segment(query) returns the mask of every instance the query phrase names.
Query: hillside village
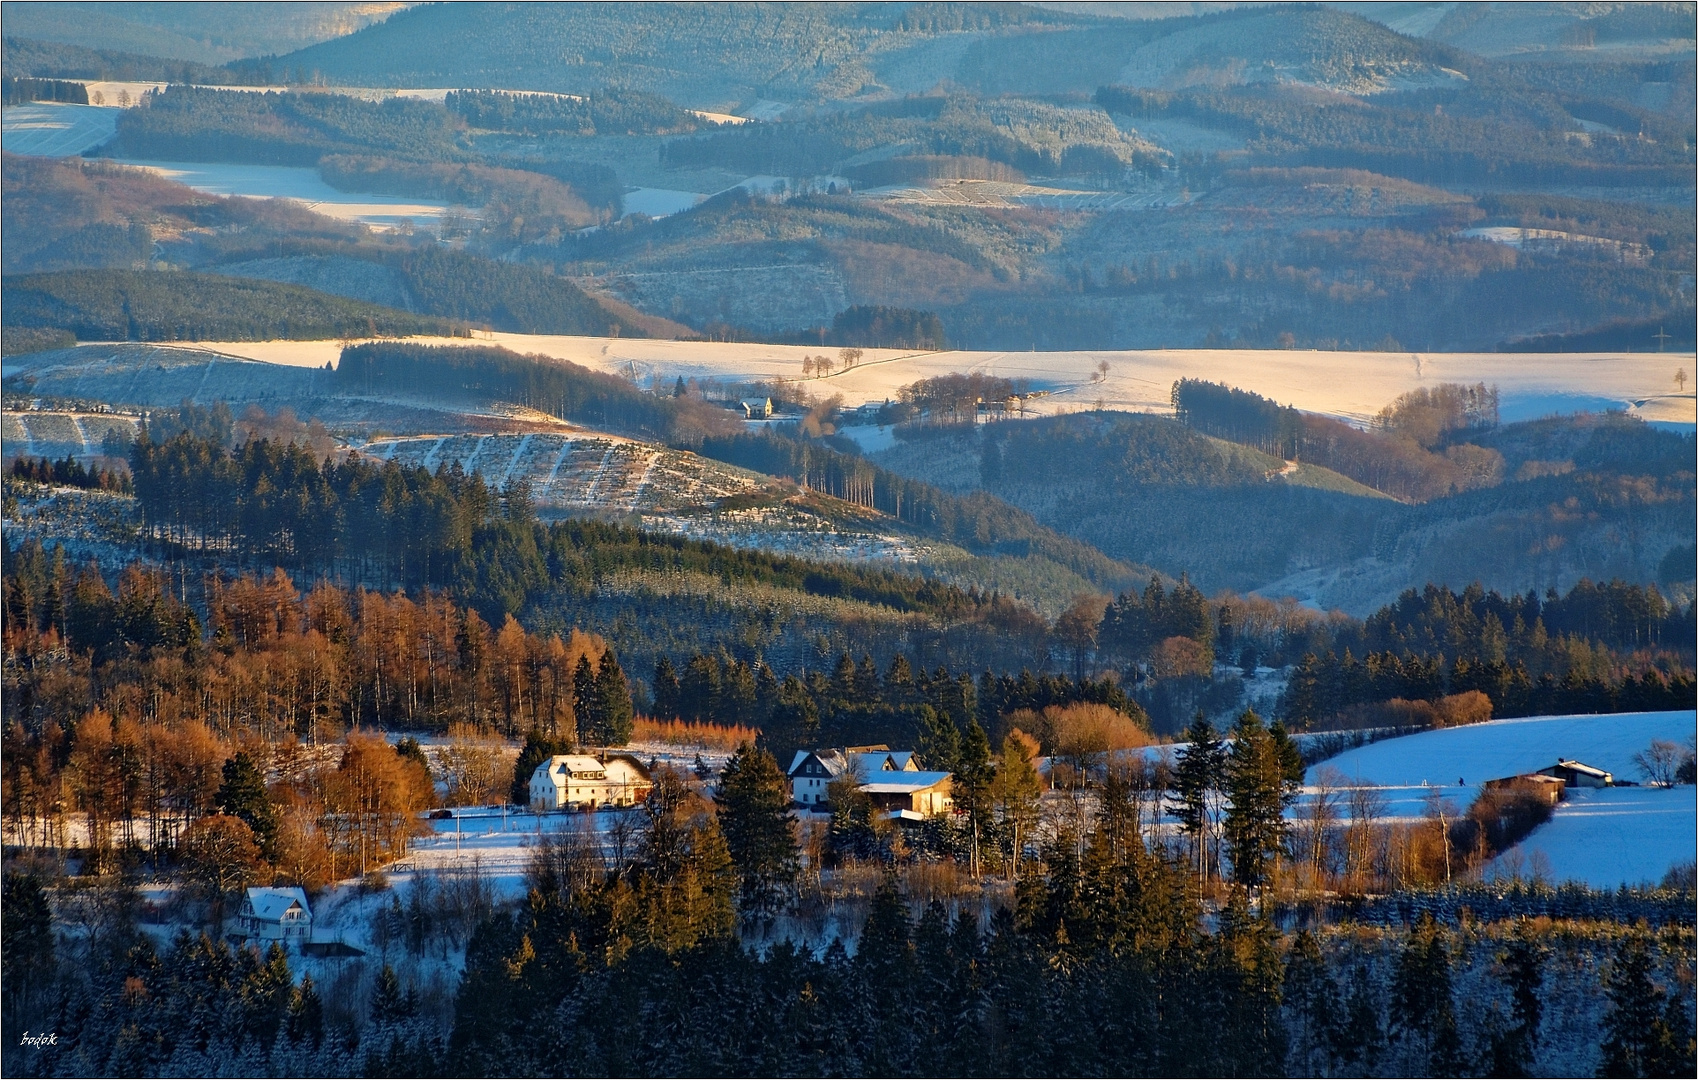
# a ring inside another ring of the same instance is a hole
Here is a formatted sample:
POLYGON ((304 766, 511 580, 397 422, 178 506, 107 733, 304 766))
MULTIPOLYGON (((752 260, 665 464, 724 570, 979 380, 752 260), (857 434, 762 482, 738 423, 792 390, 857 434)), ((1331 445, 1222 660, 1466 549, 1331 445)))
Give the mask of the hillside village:
POLYGON ((1698 353, 1694 353, 1698 44, 1693 3, 1439 4, 666 3, 6 4, 0 69, 0 1070, 8 1076, 1693 1076, 1698 1070, 1698 353))

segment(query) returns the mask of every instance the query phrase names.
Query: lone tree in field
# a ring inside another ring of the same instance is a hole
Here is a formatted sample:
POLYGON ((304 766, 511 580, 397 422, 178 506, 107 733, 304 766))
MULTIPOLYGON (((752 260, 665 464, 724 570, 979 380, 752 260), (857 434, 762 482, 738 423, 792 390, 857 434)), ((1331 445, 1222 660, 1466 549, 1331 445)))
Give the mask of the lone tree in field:
POLYGON ((769 913, 779 907, 798 875, 798 844, 789 811, 791 796, 788 780, 771 753, 744 742, 724 768, 715 800, 718 807, 720 828, 738 877, 740 904, 745 912, 769 913))

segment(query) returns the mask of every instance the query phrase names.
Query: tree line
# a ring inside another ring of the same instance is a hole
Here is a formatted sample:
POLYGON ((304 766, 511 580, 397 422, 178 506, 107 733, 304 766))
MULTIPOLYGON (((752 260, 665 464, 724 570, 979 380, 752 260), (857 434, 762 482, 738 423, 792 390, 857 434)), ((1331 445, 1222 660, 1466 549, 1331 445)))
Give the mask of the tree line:
MULTIPOLYGON (((1618 185, 1670 183, 1691 147, 1678 133, 1669 142, 1607 137, 1578 147, 1566 137, 1564 104, 1581 104, 1573 97, 1514 85, 1515 75, 1494 70, 1484 80, 1472 79, 1465 90, 1437 94, 1441 108, 1433 109, 1432 95, 1392 95, 1365 108, 1317 104, 1281 88, 1255 87, 1170 92, 1119 86, 1100 86, 1092 100, 1106 110, 1135 118, 1179 117, 1245 135, 1256 163, 1362 169, 1423 182, 1445 184, 1489 179, 1525 185, 1576 183, 1618 185)), ((1634 123, 1659 126, 1659 117, 1635 110, 1634 123)))
POLYGON ((128 472, 103 468, 97 464, 86 468, 69 453, 61 461, 52 461, 45 457, 37 458, 17 457, 13 461, 9 476, 19 480, 41 484, 70 486, 84 489, 104 491, 127 495, 133 493, 128 472))
POLYGON ((523 487, 493 492, 479 477, 444 468, 436 472, 358 457, 319 462, 300 444, 253 440, 233 450, 183 432, 159 446, 142 438, 131 449, 132 474, 145 532, 175 553, 209 552, 362 582, 414 590, 442 588, 497 618, 553 593, 581 599, 594 594, 599 580, 623 570, 707 573, 735 584, 760 584, 948 618, 987 618, 1012 603, 1007 598, 879 568, 817 563, 639 531, 583 519, 545 524, 535 521, 523 487))
POLYGON ((444 108, 461 117, 472 128, 530 136, 663 135, 688 134, 708 125, 700 117, 662 97, 630 88, 609 87, 579 96, 541 93, 515 93, 487 90, 454 90, 445 97, 444 108))
POLYGON ((1111 560, 1084 544, 1043 527, 1027 513, 979 491, 958 496, 887 470, 857 455, 847 454, 816 442, 790 438, 740 434, 703 440, 700 453, 740 467, 792 479, 808 488, 875 510, 969 550, 1014 555, 1035 554, 1053 560, 1101 587, 1114 588, 1132 576, 1131 568, 1111 560))
POLYGON ((34 101, 43 101, 89 105, 86 89, 82 83, 59 80, 16 76, 0 76, 0 102, 7 106, 23 104, 34 101))
POLYGON ((83 711, 102 706, 124 721, 171 726, 191 721, 208 723, 228 738, 240 733, 267 742, 333 740, 350 728, 437 730, 467 724, 512 736, 534 728, 552 737, 607 745, 629 734, 629 700, 620 714, 605 713, 601 703, 626 687, 624 674, 604 639, 574 629, 565 635, 529 632, 509 616, 497 628, 438 593, 423 592, 418 599, 320 582, 303 593, 282 571, 197 582, 207 622, 182 597, 187 585, 157 566, 130 564, 113 592, 93 566, 72 571, 59 548, 49 557, 33 543, 9 555, 5 602, 9 630, 6 717, 36 735, 51 724, 70 732, 83 711), (608 730, 610 715, 623 730, 608 730))
POLYGON ((1064 675, 982 671, 976 678, 970 671, 916 668, 906 656, 897 654, 881 673, 869 654, 857 661, 842 653, 833 665, 782 675, 763 662, 752 663, 727 656, 696 654, 679 667, 667 656, 657 661, 652 682, 652 713, 658 718, 761 729, 762 745, 785 757, 791 750, 879 742, 919 748, 927 768, 953 770, 962 745, 1003 735, 1013 714, 1086 703, 1109 707, 1140 727, 1148 727, 1142 710, 1113 679, 1071 679, 1064 675))
POLYGON ((121 157, 189 161, 240 161, 267 164, 312 166, 327 154, 389 152, 424 161, 462 160, 469 156, 469 145, 463 141, 464 124, 437 103, 399 97, 373 102, 335 93, 227 91, 177 84, 148 95, 144 106, 123 111, 109 152, 121 157))

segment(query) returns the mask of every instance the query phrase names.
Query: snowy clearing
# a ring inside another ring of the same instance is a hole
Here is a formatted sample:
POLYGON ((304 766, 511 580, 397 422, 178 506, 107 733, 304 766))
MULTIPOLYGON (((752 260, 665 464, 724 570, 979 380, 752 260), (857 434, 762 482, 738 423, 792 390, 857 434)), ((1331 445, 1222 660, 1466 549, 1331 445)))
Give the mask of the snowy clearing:
MULTIPOLYGON (((1649 421, 1691 425, 1698 421, 1694 392, 1676 393, 1675 371, 1693 367, 1692 354, 1381 353, 1256 350, 1171 350, 1056 352, 992 352, 867 349, 858 365, 823 378, 800 379, 802 360, 823 350, 806 346, 604 338, 479 332, 470 343, 494 343, 525 354, 538 354, 669 385, 677 376, 729 380, 794 380, 819 397, 841 394, 850 406, 896 398, 905 384, 953 372, 974 372, 1026 381, 1048 395, 1029 399, 1028 410, 1040 415, 1104 408, 1150 413, 1169 413, 1172 382, 1188 377, 1224 382, 1303 409, 1363 425, 1400 393, 1441 383, 1487 383, 1500 389, 1502 418, 1507 422, 1581 410, 1622 409, 1649 421), (1102 362, 1109 365, 1107 376, 1095 381, 1102 362)), ((200 347, 267 362, 320 368, 340 356, 341 341, 202 342, 200 347)), ((419 343, 468 344, 467 339, 420 339, 419 343)))
POLYGON ((1570 789, 1568 800, 1556 809, 1554 817, 1520 844, 1494 861, 1490 873, 1524 876, 1534 867, 1552 881, 1580 881, 1594 888, 1611 889, 1623 884, 1658 883, 1674 864, 1694 861, 1694 838, 1698 833, 1698 804, 1693 786, 1678 786, 1671 789, 1648 788, 1570 789))
POLYGON ((382 229, 394 228, 404 221, 431 222, 447 209, 447 204, 409 198, 339 191, 323 181, 317 169, 268 165, 189 163, 163 161, 113 159, 115 163, 144 169, 201 192, 218 195, 263 198, 286 198, 302 203, 307 209, 340 220, 361 222, 382 229))
MULTIPOLYGON (((1554 764, 1559 758, 1574 759, 1612 772, 1618 780, 1642 780, 1631 758, 1656 738, 1686 744, 1693 739, 1698 714, 1689 711, 1512 719, 1419 733, 1359 747, 1310 768, 1306 779, 1312 786, 1324 770, 1334 770, 1346 785, 1359 780, 1381 785, 1386 801, 1386 820, 1415 820, 1427 815, 1429 800, 1441 799, 1447 814, 1466 812, 1484 781, 1534 771, 1554 764)), ((1522 874, 1532 870, 1554 881, 1578 880, 1597 889, 1659 881, 1672 866, 1698 859, 1698 791, 1687 785, 1670 790, 1636 787, 1597 790, 1571 789, 1551 820, 1494 862, 1488 873, 1522 874)))
POLYGON ((1309 769, 1307 780, 1313 784, 1318 771, 1329 767, 1346 777, 1391 786, 1452 785, 1459 776, 1473 786, 1487 780, 1526 773, 1554 764, 1559 758, 1575 759, 1611 772, 1620 780, 1640 780, 1631 758, 1656 738, 1685 743, 1693 737, 1698 713, 1683 711, 1517 718, 1423 732, 1355 748, 1309 769))
POLYGON ((39 102, 5 108, 0 123, 0 144, 7 153, 48 157, 66 157, 80 154, 111 139, 115 132, 118 109, 89 105, 39 102))

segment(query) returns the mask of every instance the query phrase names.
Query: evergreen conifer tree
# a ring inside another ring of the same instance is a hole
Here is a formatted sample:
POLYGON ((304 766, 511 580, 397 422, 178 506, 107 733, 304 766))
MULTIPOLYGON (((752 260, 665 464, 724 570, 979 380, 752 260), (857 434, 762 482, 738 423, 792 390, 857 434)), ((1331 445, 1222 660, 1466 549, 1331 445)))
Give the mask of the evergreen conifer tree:
POLYGON ((222 783, 215 796, 214 803, 221 812, 241 819, 252 830, 261 852, 268 859, 275 860, 278 823, 275 808, 265 787, 263 774, 244 750, 224 762, 222 770, 222 783))
POLYGON ((624 674, 611 647, 603 653, 595 679, 595 691, 597 720, 605 745, 622 746, 629 742, 633 730, 634 714, 630 691, 624 674))
POLYGON ((1298 1075, 1330 1075, 1334 1070, 1342 1020, 1338 986, 1326 964, 1314 935, 1305 928, 1297 934, 1287 955, 1283 989, 1283 1004, 1292 1021, 1293 1034, 1289 1054, 1289 1068, 1298 1075))
POLYGON ((549 738, 534 729, 527 733, 525 743, 515 763, 509 794, 509 801, 515 805, 526 806, 530 803, 530 781, 537 767, 555 755, 571 752, 570 740, 549 738))
POLYGON ((1212 726, 1199 710, 1186 733, 1187 743, 1177 754, 1171 790, 1175 800, 1170 809, 1191 841, 1193 868, 1199 880, 1207 881, 1210 870, 1209 848, 1211 827, 1211 804, 1223 782, 1227 751, 1212 726))
POLYGON ((947 714, 940 713, 929 704, 920 704, 916 710, 916 725, 918 729, 918 752, 925 769, 956 772, 960 751, 960 735, 954 723, 947 714))
POLYGON ((291 997, 285 1025, 285 1031, 289 1039, 295 1042, 305 1042, 317 1047, 323 1038, 324 1030, 323 1006, 311 976, 306 975, 291 997))
POLYGON ((574 710, 577 721, 579 743, 592 746, 604 746, 608 744, 604 721, 600 708, 601 703, 597 688, 596 674, 587 655, 580 655, 573 674, 574 710))
POLYGON ((1353 976, 1344 1021, 1339 1030, 1334 1052, 1341 1065, 1342 1075, 1374 1075, 1384 1051, 1385 1037, 1380 1004, 1373 989, 1367 968, 1358 966, 1353 976))
POLYGON ((976 878, 981 872, 981 845, 991 821, 991 785, 994 778, 988 737, 975 719, 969 719, 964 732, 952 789, 955 809, 967 815, 971 836, 971 871, 976 878))
POLYGON ((1282 747, 1253 711, 1246 710, 1233 730, 1234 740, 1227 760, 1226 787, 1230 802, 1223 832, 1232 857, 1233 880, 1248 887, 1263 886, 1272 880, 1272 863, 1283 851, 1286 832, 1285 809, 1295 797, 1300 779, 1293 783, 1290 762, 1282 747))
POLYGON ((656 717, 663 720, 670 720, 681 716, 680 701, 680 684, 674 665, 669 657, 663 656, 656 662, 653 693, 653 712, 656 717))
POLYGON ((1494 1033, 1491 1042, 1490 1074, 1497 1077, 1516 1077, 1532 1075, 1542 1013, 1541 997, 1543 950, 1531 925, 1523 918, 1517 925, 1515 934, 1499 958, 1511 994, 1512 1012, 1508 1026, 1494 1033))
POLYGON ((1408 1066, 1425 1075, 1445 1077, 1460 1075, 1464 1067, 1454 1001, 1450 952, 1443 931, 1428 914, 1423 914, 1413 927, 1399 957, 1393 983, 1393 1027, 1395 1037, 1412 1055, 1408 1066))
POLYGON ((1605 1021, 1605 1038, 1598 1075, 1604 1077, 1676 1077, 1692 1075, 1694 1044, 1691 1023, 1677 993, 1669 996, 1652 978, 1654 965, 1646 933, 1639 928, 1623 936, 1607 978, 1606 991, 1611 1007, 1605 1021))
POLYGON ((768 914, 782 903, 798 872, 798 847, 793 823, 789 815, 791 793, 788 780, 771 754, 746 742, 739 747, 722 772, 716 799, 720 829, 739 880, 739 897, 744 911, 768 914))

